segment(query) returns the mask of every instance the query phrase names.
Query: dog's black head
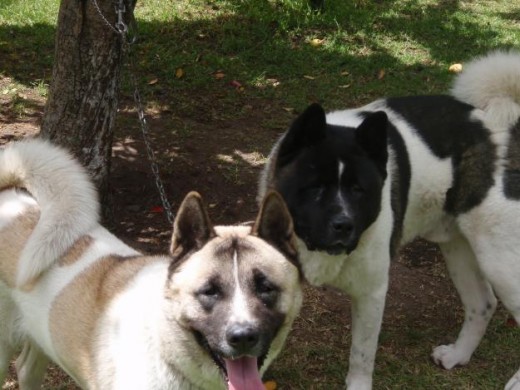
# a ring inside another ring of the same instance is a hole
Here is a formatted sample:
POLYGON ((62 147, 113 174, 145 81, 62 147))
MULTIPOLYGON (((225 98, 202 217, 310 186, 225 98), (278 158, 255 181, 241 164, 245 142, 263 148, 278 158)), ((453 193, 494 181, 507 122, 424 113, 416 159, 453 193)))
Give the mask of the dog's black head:
POLYGON ((274 186, 283 196, 293 217, 296 233, 306 244, 309 250, 327 251, 332 254, 349 253, 355 249, 362 234, 377 218, 381 205, 382 188, 387 174, 386 167, 388 158, 387 143, 387 115, 383 112, 367 113, 358 128, 344 127, 327 124, 325 113, 320 105, 313 103, 295 121, 282 140, 276 160, 274 179, 274 186))

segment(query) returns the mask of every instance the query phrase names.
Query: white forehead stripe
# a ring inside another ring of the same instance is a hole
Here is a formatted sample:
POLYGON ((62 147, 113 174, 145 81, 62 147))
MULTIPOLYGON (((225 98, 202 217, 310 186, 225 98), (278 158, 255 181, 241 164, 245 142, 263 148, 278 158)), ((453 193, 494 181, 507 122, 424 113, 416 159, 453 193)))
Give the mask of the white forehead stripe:
POLYGON ((238 256, 237 251, 234 251, 233 256, 233 275, 235 284, 235 288, 231 308, 232 312, 230 318, 230 322, 249 322, 253 320, 247 302, 247 297, 242 288, 240 283, 238 263, 238 256))
POLYGON ((341 178, 342 176, 344 171, 344 167, 345 167, 343 162, 341 161, 339 161, 338 174, 338 180, 339 184, 341 182, 341 178))
POLYGON ((349 214, 348 210, 347 203, 345 200, 341 191, 341 178, 343 174, 345 168, 345 164, 341 161, 339 161, 338 164, 338 183, 337 200, 340 205, 341 205, 343 212, 349 214))

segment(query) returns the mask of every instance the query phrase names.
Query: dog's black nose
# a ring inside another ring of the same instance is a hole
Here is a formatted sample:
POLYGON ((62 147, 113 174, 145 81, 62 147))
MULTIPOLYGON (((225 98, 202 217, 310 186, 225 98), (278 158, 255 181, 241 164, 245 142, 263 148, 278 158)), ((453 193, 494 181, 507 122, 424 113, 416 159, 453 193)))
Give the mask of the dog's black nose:
POLYGON ((227 341, 231 347, 232 347, 239 353, 247 353, 256 346, 260 338, 259 331, 255 327, 248 324, 246 325, 240 324, 231 325, 226 334, 227 341))
POLYGON ((332 233, 339 235, 350 235, 354 228, 353 223, 351 218, 344 214, 341 214, 336 216, 332 219, 330 224, 332 229, 332 233))

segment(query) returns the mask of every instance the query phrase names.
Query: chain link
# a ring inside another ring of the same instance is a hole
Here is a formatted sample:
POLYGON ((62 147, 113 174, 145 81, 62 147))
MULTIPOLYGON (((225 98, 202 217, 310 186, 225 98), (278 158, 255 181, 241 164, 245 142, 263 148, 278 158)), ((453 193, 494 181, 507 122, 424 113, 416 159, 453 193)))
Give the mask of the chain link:
MULTIPOLYGON (((91 0, 95 7, 101 18, 111 29, 122 37, 123 41, 123 48, 128 57, 129 70, 132 86, 134 90, 133 96, 142 134, 146 149, 147 155, 151 165, 151 169, 155 179, 155 183, 159 193, 166 216, 171 225, 173 224, 174 216, 170 202, 168 200, 164 186, 160 174, 155 154, 150 141, 148 124, 146 119, 145 112, 138 87, 139 83, 136 74, 136 68, 132 48, 132 44, 136 41, 136 36, 129 40, 128 35, 128 27, 123 18, 126 8, 123 0, 119 0, 116 8, 116 12, 118 16, 118 20, 115 27, 109 22, 102 12, 96 0, 91 0)), ((133 26, 135 29, 135 20, 133 26)))
POLYGON ((141 131, 146 148, 147 153, 151 166, 152 172, 154 176, 156 186, 159 192, 162 204, 169 222, 173 224, 174 217, 171 206, 166 195, 163 183, 161 179, 157 162, 154 151, 151 145, 148 133, 148 127, 138 86, 138 81, 135 72, 135 64, 129 44, 128 47, 127 51, 129 59, 130 73, 134 90, 134 94, 133 94, 141 129, 141 131))
POLYGON ((96 10, 100 17, 107 26, 113 31, 118 34, 121 34, 121 31, 120 31, 113 26, 107 19, 104 15, 98 3, 97 4, 97 0, 92 0, 92 2, 96 10))

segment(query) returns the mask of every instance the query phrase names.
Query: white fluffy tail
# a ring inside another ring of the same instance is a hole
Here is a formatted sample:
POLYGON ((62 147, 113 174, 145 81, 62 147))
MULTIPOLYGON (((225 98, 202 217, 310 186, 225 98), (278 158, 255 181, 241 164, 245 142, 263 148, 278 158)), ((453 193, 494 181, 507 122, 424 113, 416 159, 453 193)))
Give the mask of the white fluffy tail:
POLYGON ((451 93, 458 99, 485 111, 488 119, 497 125, 508 127, 515 123, 520 116, 520 52, 512 50, 508 51, 495 51, 474 60, 464 66, 464 70, 456 77, 451 93))
POLYGON ((29 139, 8 145, 4 150, 0 150, 0 188, 14 186, 25 187, 36 200, 40 208, 40 218, 21 255, 17 272, 17 285, 22 286, 32 281, 53 264, 80 237, 89 231, 99 221, 99 207, 96 190, 84 168, 65 150, 40 139, 29 139))

